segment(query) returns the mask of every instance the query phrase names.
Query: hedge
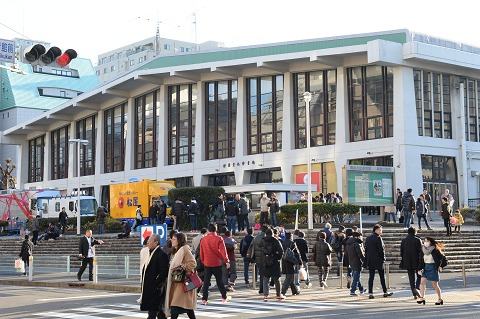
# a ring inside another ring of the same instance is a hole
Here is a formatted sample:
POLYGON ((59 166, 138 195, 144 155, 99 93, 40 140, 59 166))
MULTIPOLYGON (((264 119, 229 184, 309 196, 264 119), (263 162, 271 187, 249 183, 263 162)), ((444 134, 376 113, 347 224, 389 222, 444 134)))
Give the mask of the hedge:
MULTIPOLYGON (((331 220, 334 216, 338 216, 343 214, 344 218, 348 216, 353 218, 359 211, 360 206, 356 204, 342 203, 318 203, 314 202, 312 205, 313 216, 322 217, 331 220)), ((293 204, 286 204, 281 207, 278 216, 279 223, 284 224, 292 224, 295 222, 295 218, 297 209, 299 214, 299 220, 306 219, 308 216, 308 203, 295 203, 293 204)))

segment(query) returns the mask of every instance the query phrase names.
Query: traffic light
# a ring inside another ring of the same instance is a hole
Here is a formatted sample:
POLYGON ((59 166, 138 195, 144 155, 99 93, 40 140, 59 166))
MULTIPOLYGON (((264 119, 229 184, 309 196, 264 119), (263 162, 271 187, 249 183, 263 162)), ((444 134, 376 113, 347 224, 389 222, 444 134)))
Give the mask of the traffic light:
POLYGON ((22 62, 32 64, 30 65, 51 66, 65 68, 71 61, 77 57, 77 54, 75 50, 71 49, 66 50, 63 54, 61 49, 55 46, 51 47, 47 50, 43 44, 37 43, 22 50, 19 58, 22 62))

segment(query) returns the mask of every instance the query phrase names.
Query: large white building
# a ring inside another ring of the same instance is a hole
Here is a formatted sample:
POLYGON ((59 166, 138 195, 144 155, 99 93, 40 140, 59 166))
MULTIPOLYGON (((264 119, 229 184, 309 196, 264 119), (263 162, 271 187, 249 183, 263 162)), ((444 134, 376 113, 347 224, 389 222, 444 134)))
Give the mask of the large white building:
POLYGON ((177 186, 230 185, 246 189, 260 183, 303 184, 309 158, 312 165, 312 181, 320 192, 344 192, 344 168, 347 164, 391 167, 394 171, 394 186, 403 189, 411 187, 417 196, 426 186, 435 199, 448 187, 459 205, 467 205, 469 200, 479 197, 480 147, 480 49, 466 45, 403 30, 225 49, 219 51, 159 57, 131 73, 71 100, 58 107, 4 132, 0 142, 22 145, 18 179, 24 187, 54 187, 71 191, 79 184, 76 167, 77 157, 75 145, 67 143, 70 138, 88 139, 80 154, 81 187, 93 191, 103 205, 107 202, 108 184, 126 181, 131 177, 176 181, 177 186), (311 145, 310 156, 306 145, 306 104, 302 96, 306 90, 312 93, 310 108, 311 145), (59 167, 59 153, 67 148, 68 160, 59 167))

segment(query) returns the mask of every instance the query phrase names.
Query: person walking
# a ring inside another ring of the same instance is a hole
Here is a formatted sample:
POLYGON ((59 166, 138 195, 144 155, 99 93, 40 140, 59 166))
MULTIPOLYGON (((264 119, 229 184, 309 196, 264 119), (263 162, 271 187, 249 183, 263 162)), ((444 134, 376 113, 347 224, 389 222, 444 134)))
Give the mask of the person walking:
POLYGON ((223 282, 226 287, 226 291, 235 291, 234 287, 237 276, 236 268, 237 270, 236 257, 235 252, 238 246, 236 240, 232 237, 232 233, 230 230, 226 230, 224 237, 224 241, 228 257, 230 261, 230 267, 226 269, 226 265, 222 263, 222 274, 223 282))
POLYGON ((67 214, 65 210, 65 207, 62 207, 62 209, 59 214, 59 222, 61 226, 61 232, 60 237, 64 235, 65 233, 67 222, 68 215, 67 214))
POLYGON ((283 282, 281 292, 281 298, 284 299, 288 288, 290 288, 293 296, 300 294, 299 290, 295 284, 294 279, 295 271, 295 267, 299 265, 300 260, 300 256, 297 249, 296 245, 292 240, 292 233, 288 231, 285 235, 285 239, 282 243, 282 247, 285 253, 289 247, 293 251, 296 258, 296 263, 290 262, 284 259, 282 261, 282 274, 285 274, 285 279, 283 282))
POLYGON ((82 258, 82 263, 80 268, 77 274, 78 281, 81 281, 81 277, 85 270, 88 263, 89 269, 89 281, 93 281, 93 258, 95 254, 93 247, 98 244, 102 244, 105 242, 102 240, 97 240, 92 237, 92 230, 88 229, 85 233, 85 236, 81 237, 79 244, 79 257, 82 258))
POLYGON ((422 256, 422 242, 420 238, 416 236, 417 230, 413 227, 408 228, 408 235, 402 240, 400 248, 400 253, 401 257, 400 268, 406 270, 408 274, 409 282, 412 293, 415 299, 420 298, 420 292, 419 292, 421 276, 418 273, 422 256))
POLYGON ((404 223, 404 219, 402 207, 402 199, 403 195, 400 189, 397 189, 397 193, 396 202, 395 204, 398 218, 398 222, 401 224, 404 223))
POLYGON ((150 225, 156 224, 158 213, 159 215, 159 209, 157 204, 154 200, 153 202, 149 209, 149 221, 150 225))
POLYGON ((230 268, 230 262, 227 253, 224 241, 217 233, 217 226, 214 224, 209 224, 208 229, 209 233, 201 240, 200 249, 200 258, 205 267, 204 274, 202 305, 206 305, 208 302, 209 289, 212 273, 216 280, 218 288, 222 296, 222 302, 227 302, 232 298, 228 296, 222 280, 222 260, 225 264, 227 269, 230 268))
POLYGON ((260 223, 261 225, 268 224, 269 220, 269 205, 270 201, 267 196, 267 193, 263 193, 261 198, 260 199, 260 223))
MULTIPOLYGON (((346 248, 348 239, 352 237, 353 231, 351 228, 347 228, 346 230, 345 228, 345 237, 342 242, 342 248, 344 253, 343 256, 343 267, 347 269, 347 289, 350 289, 352 282, 352 270, 350 266, 349 260, 346 248)), ((362 247, 363 249, 363 245, 362 243, 362 247)))
POLYGON ((32 239, 34 246, 37 246, 39 230, 40 230, 40 215, 38 215, 33 219, 32 223, 32 227, 33 239, 32 239))
POLYGON ((269 283, 271 278, 274 283, 276 291, 276 297, 279 301, 284 299, 281 293, 281 285, 279 279, 281 275, 280 265, 280 261, 283 255, 283 249, 280 243, 273 235, 272 229, 266 229, 265 236, 260 244, 261 253, 262 255, 260 265, 263 275, 263 279, 262 283, 263 289, 263 301, 268 301, 269 293, 269 283))
POLYGON ((382 231, 382 225, 376 224, 373 228, 372 234, 366 238, 365 245, 365 267, 369 270, 368 291, 369 295, 369 299, 374 299, 373 290, 373 286, 375 274, 376 270, 380 278, 380 282, 383 290, 383 296, 388 297, 392 295, 392 292, 388 292, 385 281, 385 275, 384 264, 386 260, 385 257, 385 247, 383 241, 381 237, 382 231))
POLYGON ((431 221, 433 221, 433 217, 431 214, 430 210, 431 198, 430 194, 429 194, 427 189, 425 189, 424 188, 423 193, 425 199, 426 215, 426 217, 431 221))
POLYGON ((189 216, 191 229, 190 232, 197 232, 198 224, 198 216, 200 209, 200 208, 195 198, 196 197, 192 197, 187 212, 189 216))
POLYGON ((29 267, 29 259, 33 254, 33 250, 34 244, 30 241, 28 233, 26 236, 25 234, 24 240, 22 243, 21 250, 19 254, 19 258, 21 258, 24 263, 24 270, 23 275, 25 275, 26 277, 27 271, 27 267, 29 267))
POLYGON ((160 236, 157 234, 153 234, 146 240, 146 253, 144 261, 141 268, 141 295, 139 301, 141 311, 148 311, 148 315, 147 319, 167 319, 163 310, 165 302, 166 290, 169 268, 169 260, 168 255, 164 253, 160 246, 160 236))
POLYGON ((143 220, 143 214, 141 209, 141 205, 138 205, 136 211, 136 218, 135 223, 133 227, 133 231, 136 231, 137 227, 141 225, 143 220))
POLYGON ((353 232, 351 236, 346 243, 346 251, 345 255, 348 256, 349 265, 352 271, 352 281, 350 289, 350 296, 353 297, 358 296, 356 292, 357 287, 360 293, 360 294, 364 294, 365 290, 361 282, 361 274, 362 266, 365 260, 365 253, 363 245, 362 235, 357 232, 353 232))
POLYGON ((418 199, 416 203, 416 213, 418 220, 418 229, 421 230, 421 220, 423 219, 428 230, 429 230, 433 229, 429 226, 427 219, 427 208, 425 198, 423 194, 421 194, 418 199))
POLYGON ((441 211, 441 215, 444 223, 444 227, 446 228, 447 235, 449 238, 452 234, 452 231, 450 219, 452 215, 451 207, 449 202, 448 197, 444 196, 446 197, 442 197, 441 201, 442 201, 441 211))
POLYGON ((103 206, 99 206, 97 210, 96 219, 98 231, 98 234, 103 234, 104 232, 105 220, 107 215, 106 214, 105 209, 103 206))
MULTIPOLYGON (((305 269, 307 273, 307 277, 305 281, 305 287, 310 289, 311 285, 309 274, 308 263, 308 244, 304 237, 305 237, 305 233, 301 231, 299 231, 298 236, 298 238, 294 240, 295 243, 297 247, 301 260, 300 268, 301 267, 305 268, 305 269)), ((299 275, 298 277, 297 275, 295 284, 300 287, 299 275)), ((298 275, 299 268, 297 269, 297 273, 298 275)), ((320 235, 317 235, 317 239, 318 237, 320 235)))
POLYGON ((329 243, 325 242, 326 236, 325 232, 321 232, 318 237, 317 241, 313 247, 313 259, 315 264, 318 268, 319 279, 320 285, 320 289, 328 288, 328 285, 326 283, 331 265, 331 254, 333 250, 329 243))
POLYGON ((420 286, 420 296, 417 300, 417 303, 425 305, 425 299, 426 285, 427 281, 432 281, 432 286, 436 291, 438 299, 435 305, 443 305, 441 290, 438 283, 440 282, 439 273, 443 271, 443 268, 447 266, 447 260, 443 252, 443 244, 439 243, 434 238, 426 236, 424 240, 424 243, 422 247, 423 257, 421 260, 420 268, 421 277, 422 275, 420 286))
POLYGON ((243 258, 244 266, 244 278, 245 284, 248 288, 250 286, 249 277, 249 271, 250 263, 252 263, 252 260, 247 256, 247 252, 254 239, 253 235, 253 229, 248 227, 247 232, 247 236, 246 234, 244 238, 243 237, 240 243, 240 253, 243 258))
POLYGON ((340 225, 338 231, 336 231, 332 234, 330 244, 337 257, 337 265, 338 263, 337 272, 337 277, 341 276, 340 275, 340 270, 342 266, 343 262, 343 248, 342 243, 345 238, 345 227, 342 225, 340 225))
POLYGON ((194 310, 196 309, 197 299, 196 288, 186 292, 184 292, 184 282, 173 282, 172 277, 172 270, 180 266, 184 268, 186 276, 187 276, 193 273, 196 267, 196 263, 195 258, 192 254, 190 248, 187 244, 186 236, 182 233, 175 233, 172 237, 172 248, 170 260, 170 265, 168 270, 166 296, 165 301, 165 315, 173 319, 177 319, 180 314, 186 313, 189 319, 196 319, 194 310))
POLYGON ((407 230, 410 226, 411 221, 412 217, 412 213, 415 209, 415 202, 414 198, 412 194, 412 189, 408 188, 406 192, 405 191, 402 197, 402 209, 404 216, 404 230, 407 230))
MULTIPOLYGON (((258 271, 259 277, 259 289, 258 293, 262 294, 264 293, 263 286, 263 276, 264 278, 263 271, 261 265, 262 254, 261 249, 261 245, 262 241, 265 236, 265 233, 268 228, 267 225, 262 225, 260 230, 261 230, 260 234, 254 237, 253 242, 252 240, 253 250, 253 258, 256 265, 256 271, 258 271)), ((255 279, 258 273, 255 273, 255 279)))

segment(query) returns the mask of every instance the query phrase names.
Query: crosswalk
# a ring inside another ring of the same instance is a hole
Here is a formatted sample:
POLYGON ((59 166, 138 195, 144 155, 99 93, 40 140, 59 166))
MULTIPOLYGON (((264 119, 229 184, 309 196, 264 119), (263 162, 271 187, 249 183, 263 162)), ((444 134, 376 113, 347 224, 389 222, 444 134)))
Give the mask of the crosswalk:
MULTIPOLYGON (((282 312, 289 313, 317 309, 326 309, 338 307, 353 307, 358 306, 354 303, 347 304, 343 303, 321 302, 292 300, 276 301, 272 298, 269 302, 246 300, 233 301, 228 303, 224 303, 212 300, 206 305, 198 304, 195 315, 200 318, 227 318, 248 314, 255 315, 270 314, 273 312, 282 312)), ((97 319, 116 318, 121 317, 122 319, 131 318, 145 318, 147 313, 139 311, 139 306, 135 304, 130 304, 120 303, 118 304, 92 306, 70 309, 63 309, 60 311, 50 311, 33 315, 38 319, 54 318, 77 319, 97 319)), ((185 314, 179 318, 186 318, 185 314)))

